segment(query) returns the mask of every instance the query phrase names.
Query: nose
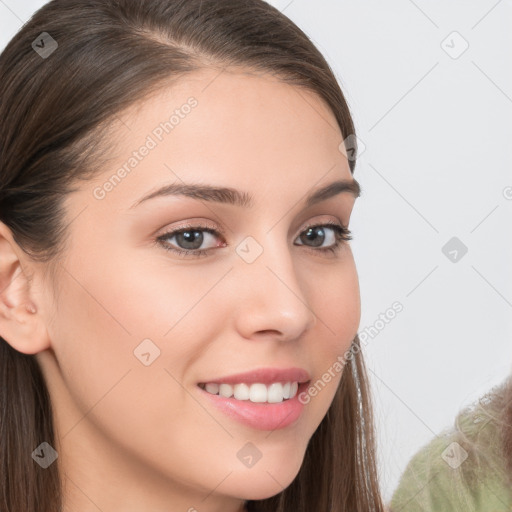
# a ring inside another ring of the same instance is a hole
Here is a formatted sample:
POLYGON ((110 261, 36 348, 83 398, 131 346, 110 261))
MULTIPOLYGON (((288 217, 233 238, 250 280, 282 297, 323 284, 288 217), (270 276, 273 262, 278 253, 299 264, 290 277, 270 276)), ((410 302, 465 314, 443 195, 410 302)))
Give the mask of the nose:
POLYGON ((264 336, 283 341, 298 339, 316 324, 317 318, 311 302, 311 290, 315 283, 305 282, 305 274, 301 274, 294 263, 290 249, 286 244, 266 237, 266 242, 263 251, 251 264, 241 258, 236 261, 231 277, 236 285, 234 290, 235 296, 234 316, 236 327, 241 336, 247 339, 264 336))

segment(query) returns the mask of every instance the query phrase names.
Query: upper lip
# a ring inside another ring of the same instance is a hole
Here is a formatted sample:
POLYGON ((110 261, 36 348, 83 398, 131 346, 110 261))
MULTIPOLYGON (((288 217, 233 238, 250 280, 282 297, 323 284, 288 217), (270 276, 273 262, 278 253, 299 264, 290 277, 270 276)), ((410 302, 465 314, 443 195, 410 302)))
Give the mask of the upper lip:
POLYGON ((232 384, 245 383, 249 384, 256 383, 270 384, 276 382, 296 382, 300 383, 310 381, 310 375, 305 369, 296 367, 291 367, 289 368, 260 368, 246 372, 207 380, 201 382, 202 384, 211 383, 223 383, 232 384))

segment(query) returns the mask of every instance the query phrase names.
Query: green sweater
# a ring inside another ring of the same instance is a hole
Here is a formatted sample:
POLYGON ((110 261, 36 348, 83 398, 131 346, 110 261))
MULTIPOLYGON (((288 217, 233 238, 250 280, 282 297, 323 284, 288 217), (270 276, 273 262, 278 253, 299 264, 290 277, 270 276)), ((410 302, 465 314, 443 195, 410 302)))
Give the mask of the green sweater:
POLYGON ((408 464, 390 503, 390 512, 512 512, 512 476, 507 473, 500 432, 500 411, 504 409, 503 385, 495 392, 489 393, 480 399, 477 404, 468 407, 458 414, 455 423, 455 428, 447 429, 418 452, 408 464))

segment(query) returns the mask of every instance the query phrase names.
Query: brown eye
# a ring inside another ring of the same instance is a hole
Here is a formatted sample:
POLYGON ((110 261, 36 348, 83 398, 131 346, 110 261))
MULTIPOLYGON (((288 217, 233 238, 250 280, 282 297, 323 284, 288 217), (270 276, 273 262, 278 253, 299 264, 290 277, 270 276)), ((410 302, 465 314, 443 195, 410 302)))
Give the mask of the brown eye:
POLYGON ((334 222, 330 222, 322 224, 307 227, 305 231, 303 231, 299 237, 303 243, 298 245, 306 245, 309 247, 318 247, 320 248, 316 249, 321 252, 330 251, 334 253, 341 248, 343 242, 351 240, 351 231, 344 227, 334 222), (327 247, 320 247, 326 241, 329 242, 327 247), (329 230, 334 233, 329 234, 329 230), (310 243, 314 244, 312 246, 308 244, 310 243))
POLYGON ((214 235, 221 236, 218 232, 212 228, 201 226, 189 226, 170 231, 159 236, 156 240, 167 250, 180 254, 199 256, 206 255, 210 249, 220 245, 215 245, 206 249, 199 249, 203 244, 216 237, 214 235), (172 244, 167 241, 174 238, 177 240, 172 244))

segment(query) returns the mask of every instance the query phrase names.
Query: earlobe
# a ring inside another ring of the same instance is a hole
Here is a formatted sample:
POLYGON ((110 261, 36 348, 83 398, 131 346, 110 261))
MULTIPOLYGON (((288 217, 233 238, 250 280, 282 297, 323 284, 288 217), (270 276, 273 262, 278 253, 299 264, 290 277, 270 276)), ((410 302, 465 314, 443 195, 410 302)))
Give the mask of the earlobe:
POLYGON ((30 295, 32 281, 23 269, 21 259, 24 253, 14 240, 10 230, 5 224, 0 221, 0 336, 16 350, 26 354, 35 354, 50 347, 49 340, 44 319, 30 295))

